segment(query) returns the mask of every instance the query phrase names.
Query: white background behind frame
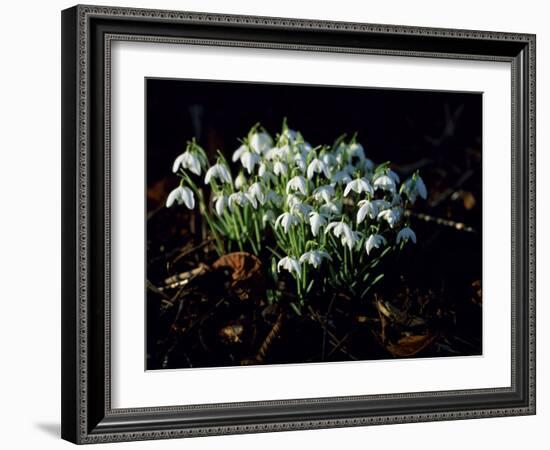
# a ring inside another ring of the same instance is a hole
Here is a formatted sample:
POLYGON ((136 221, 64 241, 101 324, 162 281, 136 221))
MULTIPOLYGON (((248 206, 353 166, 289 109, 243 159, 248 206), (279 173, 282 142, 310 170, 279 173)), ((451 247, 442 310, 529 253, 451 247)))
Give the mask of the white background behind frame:
POLYGON ((511 75, 509 63, 293 51, 113 41, 112 49, 112 144, 111 148, 112 168, 112 287, 111 344, 112 407, 120 408, 341 396, 510 386, 511 257, 511 222, 502 219, 511 215, 511 131, 511 75), (150 371, 144 371, 144 290, 142 282, 144 275, 144 214, 145 134, 144 77, 181 78, 396 88, 483 92, 483 356, 262 366, 150 371))

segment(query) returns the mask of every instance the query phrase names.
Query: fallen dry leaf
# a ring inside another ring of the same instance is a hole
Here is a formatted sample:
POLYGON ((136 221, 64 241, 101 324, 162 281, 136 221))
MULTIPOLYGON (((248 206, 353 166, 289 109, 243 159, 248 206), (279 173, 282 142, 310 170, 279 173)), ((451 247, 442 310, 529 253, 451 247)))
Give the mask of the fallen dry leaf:
POLYGON ((428 347, 433 343, 435 336, 431 335, 413 335, 409 336, 405 336, 401 338, 395 343, 388 343, 386 348, 393 356, 400 357, 408 357, 416 355, 428 347))
POLYGON ((213 269, 229 270, 231 273, 231 285, 238 297, 242 300, 247 300, 251 298, 257 298, 264 295, 265 291, 265 280, 263 275, 261 262, 256 256, 246 252, 236 252, 222 256, 211 265, 213 269))

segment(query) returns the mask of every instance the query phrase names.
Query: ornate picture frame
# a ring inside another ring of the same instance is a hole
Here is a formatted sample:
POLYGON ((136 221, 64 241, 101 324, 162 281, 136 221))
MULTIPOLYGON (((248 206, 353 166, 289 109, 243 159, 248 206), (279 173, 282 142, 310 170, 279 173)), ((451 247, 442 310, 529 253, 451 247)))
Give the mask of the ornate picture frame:
POLYGON ((62 11, 62 438, 78 444, 306 429, 462 419, 535 414, 535 35, 522 34, 321 21, 90 6, 78 6, 62 11), (320 52, 506 62, 511 64, 512 208, 512 264, 511 385, 506 387, 409 393, 293 399, 266 401, 116 409, 111 404, 111 355, 110 236, 110 154, 111 44, 116 41, 129 41, 320 52))

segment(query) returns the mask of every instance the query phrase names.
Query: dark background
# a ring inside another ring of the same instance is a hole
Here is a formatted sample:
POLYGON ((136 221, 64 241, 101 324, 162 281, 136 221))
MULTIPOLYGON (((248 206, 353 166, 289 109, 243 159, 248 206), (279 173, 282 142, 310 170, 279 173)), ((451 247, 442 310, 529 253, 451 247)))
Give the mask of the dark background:
POLYGON ((146 79, 148 184, 165 177, 175 157, 184 151, 187 140, 193 137, 211 154, 218 148, 229 155, 240 145, 236 139, 244 136, 255 123, 260 122, 273 136, 280 131, 283 118, 287 118, 290 128, 300 131, 312 145, 330 144, 343 133, 358 133, 358 140, 365 146, 368 157, 377 163, 389 160, 398 165, 414 164, 429 159, 437 163, 446 158, 450 162, 462 159, 465 151, 472 146, 481 147, 481 133, 482 95, 478 93, 456 93, 448 92, 274 84, 155 79, 146 79))

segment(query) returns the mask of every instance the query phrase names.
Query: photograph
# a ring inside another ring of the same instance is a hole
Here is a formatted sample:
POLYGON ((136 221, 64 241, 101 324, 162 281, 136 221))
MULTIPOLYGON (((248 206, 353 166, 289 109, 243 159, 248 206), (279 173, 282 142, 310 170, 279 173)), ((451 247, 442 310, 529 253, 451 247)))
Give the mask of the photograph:
POLYGON ((467 92, 183 79, 145 78, 146 220, 146 370, 178 369, 275 364, 326 363, 407 358, 465 357, 483 354, 482 328, 482 92, 467 92))

